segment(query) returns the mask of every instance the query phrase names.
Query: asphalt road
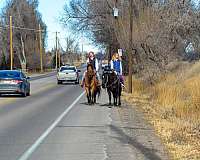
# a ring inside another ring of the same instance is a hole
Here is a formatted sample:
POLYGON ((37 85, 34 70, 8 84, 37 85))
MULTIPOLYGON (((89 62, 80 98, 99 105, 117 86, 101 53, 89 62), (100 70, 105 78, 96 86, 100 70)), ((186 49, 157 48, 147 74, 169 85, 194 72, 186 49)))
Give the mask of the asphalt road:
POLYGON ((31 81, 31 96, 26 98, 17 97, 13 96, 0 97, 0 160, 15 160, 37 139, 70 104, 81 94, 82 90, 79 85, 57 85, 56 76, 51 76, 49 77, 35 80, 31 81))
MULTIPOLYGON (((163 156, 162 152, 152 150, 152 154, 148 151, 145 156, 143 149, 142 151, 143 146, 133 148, 129 143, 129 138, 122 132, 123 125, 120 119, 117 108, 108 109, 107 102, 107 96, 103 91, 97 105, 90 106, 85 103, 86 101, 85 96, 81 96, 83 92, 82 88, 78 85, 71 84, 57 85, 55 74, 47 77, 31 80, 31 96, 26 98, 10 96, 4 97, 0 97, 0 160, 24 160, 28 159, 33 160, 120 160, 151 159, 154 160, 167 159, 166 157, 162 158, 163 156), (150 158, 147 155, 151 154, 150 158)), ((152 140, 150 147, 162 149, 159 141, 152 145, 152 140)))

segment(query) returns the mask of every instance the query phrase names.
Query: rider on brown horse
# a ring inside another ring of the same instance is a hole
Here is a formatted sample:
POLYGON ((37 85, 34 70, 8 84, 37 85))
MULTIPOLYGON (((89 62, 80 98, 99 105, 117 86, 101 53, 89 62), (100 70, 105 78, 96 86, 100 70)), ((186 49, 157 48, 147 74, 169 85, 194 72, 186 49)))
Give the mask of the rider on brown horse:
MULTIPOLYGON (((94 52, 90 51, 88 54, 87 65, 90 64, 91 64, 93 68, 96 75, 97 82, 97 86, 101 86, 100 85, 99 79, 100 81, 98 70, 99 70, 99 66, 98 61, 95 57, 94 52)), ((85 76, 87 72, 87 70, 86 70, 83 75, 81 86, 82 88, 85 84, 85 76)))
POLYGON ((92 64, 88 64, 87 67, 87 71, 85 72, 84 85, 84 86, 86 93, 88 101, 88 104, 95 104, 96 102, 96 96, 98 95, 99 98, 101 91, 101 87, 99 86, 98 85, 96 77, 96 72, 95 72, 92 64))

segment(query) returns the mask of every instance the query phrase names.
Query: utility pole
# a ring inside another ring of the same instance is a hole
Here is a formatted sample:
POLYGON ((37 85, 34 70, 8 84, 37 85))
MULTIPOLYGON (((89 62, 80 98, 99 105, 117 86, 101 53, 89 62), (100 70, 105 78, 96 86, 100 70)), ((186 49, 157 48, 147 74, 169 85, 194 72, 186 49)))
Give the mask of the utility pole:
POLYGON ((84 57, 83 48, 83 41, 82 43, 82 50, 81 61, 83 64, 83 55, 84 57))
POLYGON ((58 32, 56 30, 56 71, 58 71, 58 61, 57 63, 58 59, 58 54, 57 47, 58 49, 57 43, 58 45, 57 40, 58 42, 58 37, 57 36, 58 32))
MULTIPOLYGON (((109 44, 109 57, 108 62, 109 64, 112 59, 112 46, 113 45, 109 44)), ((113 38, 113 33, 111 33, 112 35, 113 38)))
POLYGON ((13 38, 12 25, 12 16, 10 16, 10 69, 13 70, 13 38))
MULTIPOLYGON (((115 0, 115 2, 113 10, 114 20, 115 18, 114 22, 114 26, 117 26, 117 23, 116 23, 118 20, 118 15, 119 17, 118 13, 119 15, 118 10, 118 0, 115 0)), ((115 40, 113 39, 118 35, 114 33, 116 32, 117 34, 117 27, 115 31, 114 30, 112 34, 113 40, 112 39, 113 43, 115 40), (116 36, 114 36, 115 34, 116 36)), ((112 54, 110 51, 110 59, 112 59, 112 54)))
POLYGON ((80 40, 81 44, 81 63, 85 62, 84 61, 83 56, 84 56, 84 52, 83 54, 84 50, 83 52, 84 48, 83 43, 84 43, 83 34, 82 32, 81 41, 80 40))
POLYGON ((58 64, 59 69, 61 65, 61 60, 60 47, 60 43, 58 38, 58 59, 59 61, 58 64))
POLYGON ((41 28, 40 23, 39 26, 39 36, 40 50, 40 62, 41 74, 43 71, 43 60, 42 47, 42 41, 41 28))
POLYGON ((129 50, 128 54, 129 64, 129 68, 128 83, 128 92, 131 93, 132 93, 132 46, 133 42, 132 44, 133 38, 132 40, 133 26, 133 0, 130 0, 129 10, 130 14, 130 26, 129 41, 129 50))

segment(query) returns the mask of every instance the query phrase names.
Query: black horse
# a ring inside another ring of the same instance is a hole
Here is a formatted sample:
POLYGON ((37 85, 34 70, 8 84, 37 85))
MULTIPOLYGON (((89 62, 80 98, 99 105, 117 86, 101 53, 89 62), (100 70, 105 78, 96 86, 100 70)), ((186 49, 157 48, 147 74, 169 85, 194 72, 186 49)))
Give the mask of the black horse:
POLYGON ((116 74, 113 70, 107 70, 103 72, 102 77, 102 88, 106 88, 107 90, 107 92, 109 96, 109 105, 111 105, 111 98, 113 94, 114 103, 114 106, 121 105, 121 97, 122 87, 121 85, 119 76, 117 75, 116 74))

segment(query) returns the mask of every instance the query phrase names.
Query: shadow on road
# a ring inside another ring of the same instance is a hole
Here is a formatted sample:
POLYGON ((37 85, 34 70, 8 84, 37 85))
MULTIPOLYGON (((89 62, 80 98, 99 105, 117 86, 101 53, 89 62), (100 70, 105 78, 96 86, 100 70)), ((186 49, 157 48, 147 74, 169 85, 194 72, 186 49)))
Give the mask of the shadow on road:
POLYGON ((79 104, 90 106, 99 107, 106 107, 110 108, 115 107, 121 107, 119 106, 114 106, 113 104, 109 105, 109 103, 101 104, 97 102, 98 103, 92 104, 93 105, 86 103, 88 102, 83 102, 79 104))
POLYGON ((0 94, 0 99, 3 98, 25 98, 21 95, 15 94, 17 95, 13 94, 8 95, 10 94, 2 94, 1 96, 0 94))
POLYGON ((94 105, 99 105, 101 103, 89 104, 87 103, 89 102, 83 102, 79 104, 90 106, 94 106, 97 107, 94 105))
POLYGON ((61 84, 58 85, 60 86, 73 85, 77 85, 81 86, 78 84, 76 84, 72 82, 65 82, 61 84))
POLYGON ((99 105, 103 107, 106 106, 109 107, 114 105, 109 105, 109 103, 107 103, 99 105))
POLYGON ((86 102, 83 102, 79 104, 90 106, 88 105, 91 105, 86 102))
POLYGON ((157 150, 149 148, 140 143, 135 139, 134 139, 126 134, 123 130, 113 125, 109 125, 110 129, 118 134, 121 137, 112 137, 118 139, 121 143, 126 144, 128 140, 128 144, 129 144, 136 149, 142 153, 147 159, 152 160, 161 160, 161 158, 157 155, 156 154, 157 150))

